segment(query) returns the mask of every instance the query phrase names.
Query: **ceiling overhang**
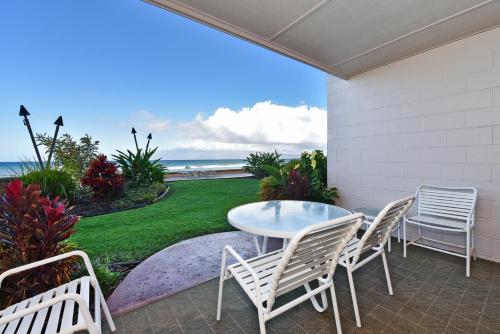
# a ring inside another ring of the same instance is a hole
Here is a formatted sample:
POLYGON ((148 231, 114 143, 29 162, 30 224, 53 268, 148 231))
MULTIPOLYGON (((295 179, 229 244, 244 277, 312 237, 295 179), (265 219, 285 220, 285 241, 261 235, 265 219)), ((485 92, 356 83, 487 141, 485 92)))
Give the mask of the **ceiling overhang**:
POLYGON ((298 60, 337 76, 346 79, 384 65, 465 37, 500 26, 500 0, 300 0, 144 0, 150 3, 298 60))

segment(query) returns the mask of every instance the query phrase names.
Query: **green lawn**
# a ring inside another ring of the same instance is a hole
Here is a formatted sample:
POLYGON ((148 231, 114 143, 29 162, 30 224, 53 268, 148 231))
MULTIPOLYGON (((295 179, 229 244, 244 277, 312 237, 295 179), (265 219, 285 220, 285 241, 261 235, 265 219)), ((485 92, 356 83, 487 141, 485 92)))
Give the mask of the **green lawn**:
POLYGON ((71 239, 77 243, 79 248, 89 253, 92 258, 99 257, 107 261, 118 261, 141 260, 168 246, 183 240, 206 234, 232 230, 232 227, 228 224, 226 215, 229 209, 242 204, 257 201, 258 181, 254 179, 232 179, 230 180, 205 180, 179 181, 171 184, 169 193, 161 202, 142 208, 82 219, 76 228, 77 231, 71 239))

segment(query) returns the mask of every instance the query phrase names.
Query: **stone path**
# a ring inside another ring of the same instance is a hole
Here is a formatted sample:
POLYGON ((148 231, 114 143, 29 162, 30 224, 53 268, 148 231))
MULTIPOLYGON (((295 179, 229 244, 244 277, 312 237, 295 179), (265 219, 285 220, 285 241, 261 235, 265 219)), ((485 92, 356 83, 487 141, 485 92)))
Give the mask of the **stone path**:
MULTIPOLYGON (((208 281, 218 276, 220 272, 220 265, 222 250, 225 245, 230 245, 244 258, 249 258, 257 255, 252 236, 246 233, 238 231, 213 234, 190 239, 171 246, 151 256, 131 271, 128 275, 115 290, 108 300, 108 304, 113 315, 118 315, 138 308, 161 298, 166 297, 208 281)), ((277 239, 271 239, 268 244, 268 250, 277 249, 280 245, 281 241, 277 239)))

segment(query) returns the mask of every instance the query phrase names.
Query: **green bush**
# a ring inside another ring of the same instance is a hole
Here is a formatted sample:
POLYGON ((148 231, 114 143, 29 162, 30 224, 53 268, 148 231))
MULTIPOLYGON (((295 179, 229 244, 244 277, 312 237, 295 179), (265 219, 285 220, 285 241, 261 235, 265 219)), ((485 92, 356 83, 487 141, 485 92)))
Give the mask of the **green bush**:
POLYGON ((160 164, 160 159, 155 160, 151 160, 152 157, 157 150, 157 147, 151 150, 147 148, 143 151, 142 149, 137 149, 135 153, 134 153, 127 149, 127 153, 117 150, 118 154, 114 155, 113 156, 120 168, 127 181, 132 184, 139 186, 149 185, 159 181, 163 184, 166 171, 166 167, 160 164))
POLYGON ((327 181, 327 158, 321 150, 315 150, 311 152, 303 152, 300 159, 296 167, 298 168, 302 175, 306 175, 311 183, 311 192, 310 196, 313 201, 329 203, 334 203, 334 201, 338 196, 336 188, 328 188, 327 181))
POLYGON ((246 159, 247 165, 243 167, 243 170, 253 175, 259 179, 269 176, 269 174, 263 166, 271 166, 279 168, 284 161, 280 157, 282 156, 276 151, 271 153, 265 152, 259 152, 251 153, 246 159))
POLYGON ((119 199, 113 202, 112 206, 117 209, 129 207, 139 204, 144 203, 150 203, 154 201, 157 197, 160 194, 166 190, 166 187, 164 183, 156 182, 150 185, 140 186, 132 184, 127 185, 123 194, 122 198, 119 199))
POLYGON ((73 179, 72 175, 64 170, 48 169, 33 170, 18 177, 26 184, 39 184, 41 188, 42 196, 49 196, 52 198, 59 196, 70 201, 74 200, 77 187, 76 181, 73 179))
MULTIPOLYGON (((78 181, 84 174, 89 166, 90 162, 97 157, 99 141, 93 141, 91 136, 87 134, 80 138, 78 143, 70 134, 64 134, 56 140, 54 148, 52 163, 57 169, 63 169, 72 175, 78 181)), ((54 138, 46 134, 36 134, 36 139, 40 146, 44 146, 47 154, 49 152, 54 138)))

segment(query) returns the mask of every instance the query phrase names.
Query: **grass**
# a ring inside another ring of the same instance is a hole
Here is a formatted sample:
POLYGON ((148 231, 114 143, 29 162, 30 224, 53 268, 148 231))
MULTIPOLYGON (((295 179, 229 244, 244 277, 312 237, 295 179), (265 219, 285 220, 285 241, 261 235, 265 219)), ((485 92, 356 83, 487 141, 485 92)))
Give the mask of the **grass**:
POLYGON ((171 184, 169 193, 161 202, 142 208, 82 219, 76 228, 77 232, 72 236, 71 240, 77 243, 79 248, 89 253, 92 258, 103 258, 110 262, 142 260, 168 246, 183 240, 202 235, 219 232, 234 230, 227 221, 227 212, 233 207, 258 200, 257 195, 259 185, 256 179, 231 179, 229 180, 203 180, 179 181, 171 184))

